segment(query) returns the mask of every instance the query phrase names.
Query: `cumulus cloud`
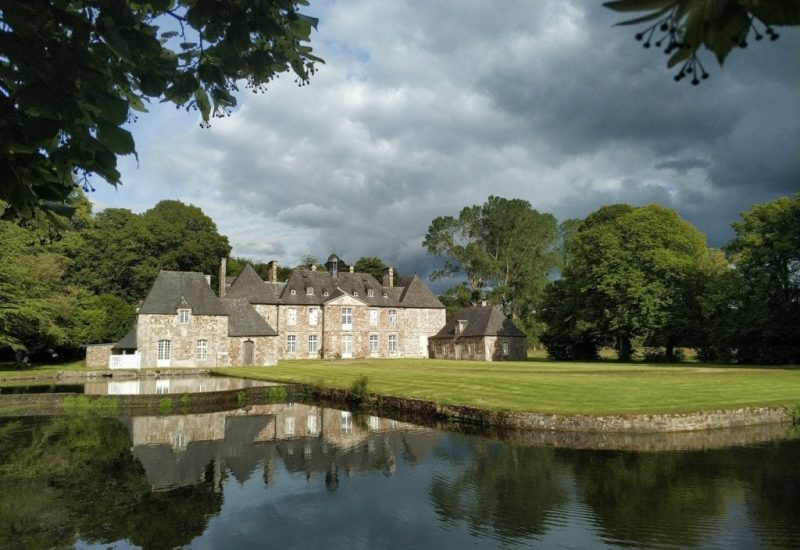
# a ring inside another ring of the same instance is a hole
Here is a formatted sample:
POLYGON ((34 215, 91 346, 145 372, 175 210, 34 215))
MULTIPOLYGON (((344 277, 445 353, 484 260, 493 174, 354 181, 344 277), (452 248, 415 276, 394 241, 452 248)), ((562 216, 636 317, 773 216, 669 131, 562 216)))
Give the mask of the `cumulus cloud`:
POLYGON ((800 99, 794 87, 800 72, 792 55, 800 45, 796 30, 784 30, 780 41, 735 52, 723 70, 713 65, 712 78, 698 87, 673 82, 662 55, 640 48, 629 28, 612 28, 619 16, 595 4, 577 1, 505 2, 503 9, 481 0, 422 3, 365 0, 314 4, 306 10, 322 19, 313 40, 315 52, 327 60, 309 86, 297 88, 290 77, 279 79, 264 96, 241 93, 238 112, 203 131, 192 114, 161 107, 142 117, 134 129, 141 163, 123 163, 124 186, 117 194, 105 188, 98 191, 100 203, 143 210, 162 198, 177 198, 201 206, 230 238, 235 254, 292 265, 308 254, 323 257, 334 251, 349 262, 363 255, 382 257, 403 271, 427 274, 436 263, 420 246, 433 217, 456 214, 465 205, 482 203, 490 194, 527 199, 537 208, 562 218, 581 217, 609 202, 657 203, 674 208, 708 234, 712 244, 719 245, 730 237, 729 223, 751 204, 797 190, 800 99))

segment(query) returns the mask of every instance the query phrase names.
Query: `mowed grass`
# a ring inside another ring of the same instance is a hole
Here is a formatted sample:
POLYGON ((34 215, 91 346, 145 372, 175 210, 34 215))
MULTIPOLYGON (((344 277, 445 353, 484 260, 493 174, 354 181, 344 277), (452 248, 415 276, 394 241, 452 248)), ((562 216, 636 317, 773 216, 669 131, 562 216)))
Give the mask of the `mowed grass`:
POLYGON ((73 362, 50 365, 35 365, 22 368, 17 367, 14 363, 8 363, 0 362, 0 382, 5 379, 24 378, 29 378, 32 376, 54 376, 63 371, 89 371, 93 369, 87 369, 83 360, 73 362))
POLYGON ((441 403, 472 406, 491 410, 594 415, 652 413, 672 413, 759 406, 800 406, 800 368, 662 365, 603 363, 568 363, 536 361, 492 363, 438 360, 404 360, 281 361, 276 367, 240 367, 217 369, 217 374, 274 381, 304 383, 347 389, 358 378, 365 375, 369 378, 369 391, 383 395, 417 398, 441 403))

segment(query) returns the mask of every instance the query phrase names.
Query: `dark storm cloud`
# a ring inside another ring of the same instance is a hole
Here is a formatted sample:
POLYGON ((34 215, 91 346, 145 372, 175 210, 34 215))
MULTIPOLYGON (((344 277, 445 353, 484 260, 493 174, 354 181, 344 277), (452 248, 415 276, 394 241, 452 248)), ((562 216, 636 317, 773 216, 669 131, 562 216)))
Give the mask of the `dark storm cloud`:
POLYGON ((310 253, 321 258, 334 251, 350 262, 361 256, 379 256, 406 272, 426 274, 440 262, 426 255, 421 244, 431 219, 441 215, 456 215, 464 205, 483 203, 489 195, 522 198, 562 219, 583 216, 607 203, 658 204, 675 208, 719 246, 730 237, 729 224, 749 206, 799 189, 800 98, 796 90, 800 36, 796 29, 784 30, 778 43, 755 43, 746 51, 734 51, 724 70, 704 54, 712 78, 697 87, 673 81, 664 55, 642 48, 633 38, 636 29, 613 27, 621 18, 598 3, 557 1, 491 3, 480 0, 420 3, 367 0, 322 3, 317 14, 313 2, 308 12, 321 16, 320 31, 312 37, 315 52, 327 60, 309 86, 298 88, 287 78, 279 79, 265 95, 240 94, 240 110, 203 132, 172 113, 139 147, 142 170, 125 170, 125 179, 160 197, 166 188, 209 212, 234 245, 234 253, 291 265, 310 253))

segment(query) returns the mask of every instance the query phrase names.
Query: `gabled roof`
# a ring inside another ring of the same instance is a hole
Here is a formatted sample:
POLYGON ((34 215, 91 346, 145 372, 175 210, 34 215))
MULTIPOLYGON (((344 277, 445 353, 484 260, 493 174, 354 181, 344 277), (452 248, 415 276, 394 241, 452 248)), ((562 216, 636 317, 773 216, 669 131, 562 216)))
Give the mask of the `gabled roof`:
POLYGON ((248 264, 244 267, 241 273, 226 292, 226 297, 237 298, 245 298, 252 304, 277 304, 285 283, 270 283, 263 281, 252 266, 248 264))
POLYGON ((444 306, 417 275, 413 275, 404 282, 405 287, 399 301, 401 306, 412 308, 438 308, 443 310, 444 306))
POLYGON ((143 314, 174 314, 181 306, 190 307, 194 315, 226 315, 221 303, 214 293, 207 281, 204 274, 195 272, 160 271, 138 313, 143 314))
POLYGON ((439 338, 452 337, 456 336, 456 329, 459 321, 467 321, 467 326, 459 336, 493 336, 516 337, 525 337, 524 333, 516 327, 512 321, 504 316, 502 312, 495 306, 466 307, 458 311, 433 338, 439 338))
POLYGON ((236 337, 255 336, 277 336, 278 333, 260 316, 250 304, 246 298, 224 298, 222 301, 223 306, 228 315, 228 336, 236 337))

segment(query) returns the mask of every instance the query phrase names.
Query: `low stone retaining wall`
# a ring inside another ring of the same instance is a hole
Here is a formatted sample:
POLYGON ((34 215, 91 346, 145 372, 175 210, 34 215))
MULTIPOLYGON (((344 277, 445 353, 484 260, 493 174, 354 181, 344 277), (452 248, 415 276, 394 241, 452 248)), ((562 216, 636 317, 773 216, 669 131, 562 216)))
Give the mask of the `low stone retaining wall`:
POLYGON ((165 368, 159 369, 127 370, 123 369, 117 370, 106 369, 102 370, 83 370, 48 372, 42 372, 38 373, 34 371, 18 376, 7 378, 0 378, 0 384, 12 384, 18 381, 29 381, 33 380, 40 381, 73 381, 100 378, 129 379, 175 376, 199 376, 211 374, 211 369, 189 368, 165 368))
MULTIPOLYGON (((575 433, 634 433, 689 432, 771 424, 788 423, 794 420, 788 407, 752 407, 729 410, 718 410, 689 413, 613 415, 594 416, 590 415, 564 415, 522 412, 506 412, 485 410, 473 407, 444 404, 429 401, 372 394, 369 404, 377 407, 378 411, 388 413, 406 413, 457 422, 515 430, 575 433)), ((307 394, 346 400, 350 394, 346 390, 328 389, 302 384, 302 391, 307 394)))

